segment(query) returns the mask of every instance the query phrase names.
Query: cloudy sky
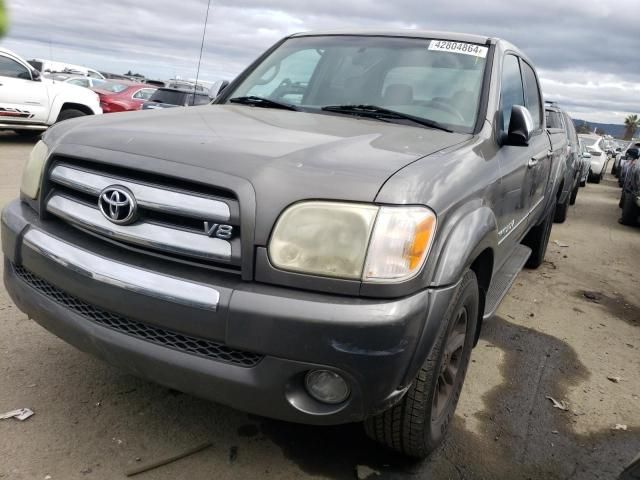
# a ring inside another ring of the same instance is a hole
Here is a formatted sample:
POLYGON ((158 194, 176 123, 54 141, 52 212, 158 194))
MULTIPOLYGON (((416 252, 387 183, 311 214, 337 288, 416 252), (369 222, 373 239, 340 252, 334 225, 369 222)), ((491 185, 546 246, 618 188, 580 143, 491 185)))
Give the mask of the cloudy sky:
MULTIPOLYGON (((524 50, 535 62, 541 75, 546 98, 559 101, 576 118, 609 123, 621 123, 627 113, 640 113, 640 30, 638 0, 348 0, 212 0, 201 73, 205 80, 231 79, 264 50, 284 35, 305 30, 336 28, 414 28, 470 32, 506 38, 524 50)), ((151 77, 165 78, 177 75, 187 78, 194 78, 208 0, 6 0, 11 22, 9 34, 0 44, 28 58, 46 58, 122 73, 130 69, 151 77)))

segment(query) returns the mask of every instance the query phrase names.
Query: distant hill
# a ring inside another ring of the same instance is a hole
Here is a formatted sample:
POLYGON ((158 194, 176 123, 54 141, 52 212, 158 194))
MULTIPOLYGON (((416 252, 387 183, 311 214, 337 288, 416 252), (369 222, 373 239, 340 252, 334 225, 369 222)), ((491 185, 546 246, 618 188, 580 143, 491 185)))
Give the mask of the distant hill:
POLYGON ((606 133, 616 138, 622 138, 624 134, 625 127, 621 124, 608 124, 592 122, 588 122, 580 119, 573 119, 574 124, 576 127, 581 125, 585 122, 589 127, 592 132, 597 128, 602 130, 606 133))

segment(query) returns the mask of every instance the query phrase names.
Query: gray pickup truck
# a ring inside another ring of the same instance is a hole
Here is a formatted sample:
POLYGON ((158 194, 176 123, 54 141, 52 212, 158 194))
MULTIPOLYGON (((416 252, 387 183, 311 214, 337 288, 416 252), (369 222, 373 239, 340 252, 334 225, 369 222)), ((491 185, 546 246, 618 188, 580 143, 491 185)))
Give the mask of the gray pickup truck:
POLYGON ((369 436, 404 454, 424 458, 440 443, 454 414, 474 344, 524 264, 535 269, 543 261, 564 175, 545 125, 544 104, 535 69, 524 54, 508 42, 489 37, 410 30, 397 32, 338 32, 295 34, 277 43, 246 69, 211 105, 120 114, 66 121, 50 129, 35 147, 24 170, 20 199, 8 204, 1 214, 5 285, 17 306, 39 324, 78 348, 155 382, 257 414, 295 422, 324 425, 363 421, 369 436))

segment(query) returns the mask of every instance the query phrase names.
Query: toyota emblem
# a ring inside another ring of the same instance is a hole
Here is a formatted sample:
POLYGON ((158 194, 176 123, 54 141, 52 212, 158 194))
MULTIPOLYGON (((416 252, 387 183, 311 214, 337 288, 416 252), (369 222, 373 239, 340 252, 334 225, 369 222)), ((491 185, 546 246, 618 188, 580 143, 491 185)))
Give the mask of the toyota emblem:
POLYGON ((99 209, 106 218, 115 224, 124 225, 132 223, 136 220, 137 206, 136 200, 131 191, 124 187, 120 186, 109 186, 100 192, 98 203, 99 209))

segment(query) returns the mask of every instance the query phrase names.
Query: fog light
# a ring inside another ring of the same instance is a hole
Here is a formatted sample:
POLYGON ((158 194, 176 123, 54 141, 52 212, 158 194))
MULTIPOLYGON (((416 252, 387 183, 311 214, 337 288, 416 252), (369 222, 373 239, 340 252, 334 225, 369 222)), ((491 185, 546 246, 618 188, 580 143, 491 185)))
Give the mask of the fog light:
POLYGON ((313 398, 321 402, 331 404, 337 404, 342 402, 347 399, 350 393, 350 389, 347 383, 341 376, 334 372, 327 370, 313 370, 307 373, 305 380, 305 385, 308 392, 313 398))

